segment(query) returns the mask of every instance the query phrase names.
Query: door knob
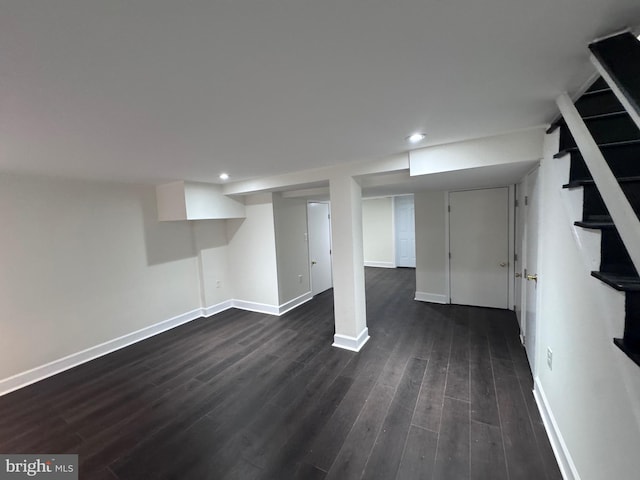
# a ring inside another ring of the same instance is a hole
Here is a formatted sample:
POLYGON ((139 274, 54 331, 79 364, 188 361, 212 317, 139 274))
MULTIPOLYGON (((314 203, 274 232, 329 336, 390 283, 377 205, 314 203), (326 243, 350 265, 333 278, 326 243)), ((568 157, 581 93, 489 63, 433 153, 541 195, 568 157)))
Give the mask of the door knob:
POLYGON ((520 278, 522 276, 520 272, 516 272, 515 275, 516 278, 520 278))
POLYGON ((312 261, 311 264, 312 265, 314 265, 318 263, 316 261, 312 261))
POLYGON ((537 282, 537 274, 527 274, 526 276, 527 280, 532 280, 536 282, 537 282))
POLYGON ((499 263, 499 266, 503 267, 507 266, 507 262, 503 262, 499 263))

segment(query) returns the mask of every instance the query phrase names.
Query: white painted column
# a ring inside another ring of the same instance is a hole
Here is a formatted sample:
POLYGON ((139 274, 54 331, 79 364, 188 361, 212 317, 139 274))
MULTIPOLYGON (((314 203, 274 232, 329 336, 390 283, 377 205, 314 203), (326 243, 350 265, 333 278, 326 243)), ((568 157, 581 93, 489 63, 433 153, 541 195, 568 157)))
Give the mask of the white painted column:
POLYGON ((334 291, 335 333, 333 346, 358 352, 369 338, 366 322, 366 308, 362 224, 362 207, 361 186, 350 176, 346 175, 330 179, 333 284, 334 291))

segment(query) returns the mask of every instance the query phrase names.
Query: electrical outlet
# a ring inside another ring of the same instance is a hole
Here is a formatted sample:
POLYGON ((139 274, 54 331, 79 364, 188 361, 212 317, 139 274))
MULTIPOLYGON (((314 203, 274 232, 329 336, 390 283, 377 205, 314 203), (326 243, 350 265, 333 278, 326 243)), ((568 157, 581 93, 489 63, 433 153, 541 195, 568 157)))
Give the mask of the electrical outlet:
POLYGON ((553 353, 551 349, 551 348, 548 347, 547 350, 547 364, 550 370, 552 370, 553 358, 553 353))

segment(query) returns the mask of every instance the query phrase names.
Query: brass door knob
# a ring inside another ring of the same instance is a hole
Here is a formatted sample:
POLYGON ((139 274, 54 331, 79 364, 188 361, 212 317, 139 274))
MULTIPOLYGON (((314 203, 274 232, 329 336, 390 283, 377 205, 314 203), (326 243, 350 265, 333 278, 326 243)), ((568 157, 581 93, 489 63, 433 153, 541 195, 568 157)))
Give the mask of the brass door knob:
POLYGON ((527 280, 532 280, 536 282, 537 282, 537 274, 527 274, 526 276, 527 280))

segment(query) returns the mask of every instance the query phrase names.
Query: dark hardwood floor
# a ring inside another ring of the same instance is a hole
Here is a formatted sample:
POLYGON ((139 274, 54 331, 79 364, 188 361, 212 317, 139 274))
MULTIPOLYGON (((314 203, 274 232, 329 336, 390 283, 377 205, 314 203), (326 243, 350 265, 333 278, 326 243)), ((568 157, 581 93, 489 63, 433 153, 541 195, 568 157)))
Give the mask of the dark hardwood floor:
POLYGON ((410 269, 367 269, 367 314, 371 339, 359 354, 331 347, 333 333, 332 296, 330 290, 281 318, 234 310, 190 323, 0 398, 0 453, 79 453, 81 479, 382 479, 487 479, 561 479, 560 475, 532 395, 532 380, 513 312, 479 308, 421 303, 413 300, 415 272, 410 269))

